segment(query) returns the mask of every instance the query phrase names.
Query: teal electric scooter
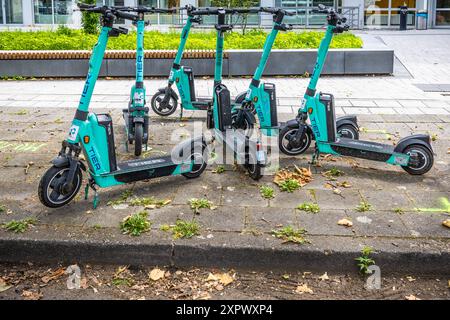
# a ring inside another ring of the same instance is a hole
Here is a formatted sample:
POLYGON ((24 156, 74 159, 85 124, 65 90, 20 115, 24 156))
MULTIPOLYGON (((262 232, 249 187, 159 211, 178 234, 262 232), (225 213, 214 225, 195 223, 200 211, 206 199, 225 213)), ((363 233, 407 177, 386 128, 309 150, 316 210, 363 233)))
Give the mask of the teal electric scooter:
POLYGON ((162 157, 155 157, 139 160, 117 163, 116 158, 112 119, 109 114, 99 114, 89 113, 89 107, 94 89, 102 64, 109 37, 127 33, 128 29, 112 27, 117 17, 137 22, 138 18, 135 14, 124 12, 106 6, 100 7, 78 4, 80 10, 101 14, 101 23, 102 27, 98 41, 93 50, 89 65, 89 70, 78 108, 71 126, 67 140, 63 142, 61 150, 57 158, 52 161, 53 166, 43 175, 40 182, 38 192, 40 200, 46 207, 57 208, 65 206, 73 200, 79 191, 82 183, 82 171, 86 171, 90 176, 88 185, 86 187, 86 200, 89 188, 95 190, 94 205, 96 208, 98 201, 97 187, 104 188, 145 180, 167 176, 182 175, 188 178, 195 178, 201 176, 207 165, 207 147, 203 137, 191 139, 176 146, 172 151, 170 156, 162 157), (80 156, 83 151, 88 167, 81 161, 80 156))
POLYGON ((226 86, 222 83, 223 75, 223 63, 224 39, 225 33, 232 30, 233 26, 226 23, 226 16, 241 13, 256 13, 261 11, 261 8, 232 9, 226 9, 220 8, 212 9, 197 10, 193 11, 193 15, 199 16, 206 15, 218 15, 218 23, 214 26, 217 31, 216 54, 214 84, 214 93, 213 102, 207 111, 207 127, 214 130, 214 140, 218 142, 224 149, 223 155, 231 151, 234 163, 241 165, 246 169, 250 177, 255 180, 261 179, 262 175, 262 169, 267 165, 267 156, 260 141, 245 134, 243 130, 237 130, 233 128, 233 107, 230 92, 226 86))
MULTIPOLYGON (((235 106, 233 110, 233 128, 245 130, 250 135, 256 123, 256 114, 259 121, 259 127, 262 133, 267 136, 275 136, 279 135, 280 125, 278 121, 277 110, 276 88, 274 83, 263 83, 261 79, 266 67, 277 36, 280 31, 287 31, 292 29, 292 26, 283 23, 284 17, 294 15, 288 11, 278 8, 262 8, 262 11, 273 15, 273 26, 271 31, 266 39, 261 58, 248 90, 238 95, 235 100, 235 106)), ((355 116, 345 116, 337 119, 336 126, 339 135, 353 139, 359 139, 359 130, 356 118, 355 116)), ((306 151, 314 138, 313 129, 308 125, 307 132, 299 148, 289 150, 289 155, 298 155, 306 151)), ((291 130, 297 130, 294 126, 291 130)))
POLYGON ((136 13, 138 18, 135 22, 137 30, 136 65, 136 81, 131 90, 130 99, 127 109, 123 109, 123 117, 125 121, 126 135, 126 147, 128 152, 128 144, 134 144, 134 152, 135 156, 141 156, 144 144, 147 148, 149 136, 149 109, 146 105, 146 89, 144 83, 144 63, 145 59, 144 54, 144 39, 145 27, 150 23, 145 21, 145 14, 149 13, 153 14, 158 13, 175 13, 176 9, 163 9, 149 8, 140 6, 135 8, 129 7, 114 7, 114 9, 136 13))
POLYGON ((198 9, 190 5, 182 9, 186 10, 188 18, 182 30, 179 47, 173 64, 170 72, 168 86, 164 88, 159 89, 152 98, 151 103, 152 110, 157 114, 161 116, 170 116, 176 111, 181 96, 181 117, 184 110, 207 110, 212 106, 213 98, 201 98, 196 96, 194 76, 192 67, 182 66, 181 62, 188 38, 191 30, 194 24, 198 24, 202 22, 201 16, 197 16, 193 13, 198 9), (175 83, 180 97, 172 88, 175 83))
POLYGON ((305 137, 308 133, 308 126, 305 121, 310 118, 311 125, 316 141, 316 147, 313 162, 322 154, 329 154, 337 156, 349 156, 364 159, 385 162, 389 164, 399 166, 412 175, 424 175, 432 169, 434 161, 434 157, 430 135, 413 135, 400 140, 395 146, 360 140, 355 140, 337 135, 335 114, 334 95, 325 93, 316 93, 316 89, 327 55, 330 44, 334 34, 342 33, 349 30, 349 26, 345 24, 347 19, 341 16, 334 9, 319 5, 317 12, 326 14, 328 24, 325 36, 320 45, 316 66, 307 89, 300 109, 297 118, 286 123, 280 131, 279 140, 279 146, 282 152, 289 154, 293 150, 302 146, 305 137))

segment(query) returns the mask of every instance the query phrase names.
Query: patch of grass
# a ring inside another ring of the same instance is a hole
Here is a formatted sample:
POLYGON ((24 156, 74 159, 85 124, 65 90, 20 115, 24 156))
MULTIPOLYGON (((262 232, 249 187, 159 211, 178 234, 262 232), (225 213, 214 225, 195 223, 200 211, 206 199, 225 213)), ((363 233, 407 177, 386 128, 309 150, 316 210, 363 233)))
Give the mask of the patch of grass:
POLYGON ((128 189, 124 191, 118 199, 110 201, 106 204, 109 206, 114 206, 119 205, 124 203, 133 195, 133 191, 130 189, 128 189))
MULTIPOLYGON (((97 40, 97 34, 88 34, 79 29, 61 32, 56 31, 5 31, 0 33, 0 50, 91 50, 97 40)), ((279 34, 274 45, 274 49, 295 49, 318 48, 324 35, 323 31, 305 31, 303 32, 288 32, 279 34)), ((227 33, 225 39, 225 49, 262 49, 268 33, 261 29, 254 29, 243 35, 239 32, 227 33)), ((175 32, 145 31, 144 45, 147 50, 177 50, 181 33, 175 32)), ((216 43, 216 32, 211 30, 206 32, 195 32, 190 34, 187 44, 186 49, 214 50, 216 43)), ((107 49, 112 50, 136 50, 136 32, 131 32, 127 35, 122 35, 116 38, 110 38, 107 49)), ((363 43, 361 38, 350 33, 334 35, 330 48, 361 48, 363 43)))
POLYGON ((303 236, 307 233, 305 229, 295 229, 295 228, 291 226, 287 226, 276 230, 272 230, 272 235, 279 239, 282 239, 284 243, 290 242, 298 244, 304 244, 311 243, 303 236))
POLYGON ((155 199, 154 197, 145 197, 141 198, 132 199, 129 204, 132 206, 142 206, 147 208, 149 207, 160 208, 166 206, 171 203, 171 200, 166 199, 164 200, 155 199))
POLYGON ((28 111, 24 109, 23 109, 19 111, 14 113, 16 115, 21 115, 19 116, 26 115, 28 114, 28 111))
POLYGON ((120 225, 120 229, 124 234, 128 234, 132 236, 140 236, 141 234, 149 231, 151 226, 151 222, 147 219, 148 215, 147 211, 143 211, 130 216, 126 217, 120 225))
POLYGON ((322 173, 323 176, 331 180, 336 180, 336 178, 344 175, 344 172, 334 167, 329 170, 322 173))
POLYGON ((356 211, 361 212, 367 212, 371 210, 372 209, 372 205, 365 200, 362 200, 359 205, 356 207, 356 211))
POLYGON ((94 230, 101 230, 103 227, 101 225, 97 224, 92 227, 94 230))
POLYGON ((126 286, 130 287, 134 285, 135 282, 127 266, 123 267, 119 267, 115 273, 113 278, 112 283, 115 286, 126 286))
POLYGON ((4 205, 0 204, 0 213, 3 213, 7 211, 7 207, 4 205))
POLYGON ((17 220, 13 220, 7 223, 4 223, 2 226, 5 230, 17 233, 22 233, 28 230, 30 226, 34 226, 37 222, 38 221, 34 218, 26 218, 28 219, 17 220))
POLYGON ((393 209, 394 213, 400 214, 404 214, 405 212, 406 211, 402 208, 395 208, 393 209))
POLYGON ((199 199, 195 198, 191 198, 188 202, 191 208, 194 212, 195 214, 199 214, 200 213, 200 209, 209 209, 213 210, 216 208, 212 202, 204 198, 199 199))
POLYGON ((358 263, 357 264, 361 273, 364 274, 370 274, 370 273, 368 269, 371 265, 375 265, 375 261, 369 256, 373 253, 374 249, 368 246, 365 246, 361 251, 361 256, 355 259, 358 263))
POLYGON ((279 185, 280 190, 284 192, 288 192, 291 193, 301 188, 301 185, 297 180, 293 179, 287 179, 285 180, 280 182, 279 185))
POLYGON ((225 172, 225 167, 222 165, 218 165, 216 169, 211 172, 218 174, 221 174, 225 172))
POLYGON ((200 235, 200 226, 197 221, 194 220, 190 221, 178 220, 175 225, 176 226, 171 227, 172 232, 174 239, 180 239, 182 238, 189 239, 195 236, 200 235))
POLYGON ((318 213, 320 212, 320 208, 318 204, 316 203, 311 203, 305 202, 301 204, 296 208, 299 210, 304 211, 310 213, 318 213))
POLYGON ((261 196, 265 199, 270 199, 274 198, 274 189, 272 187, 263 185, 263 186, 260 187, 260 192, 261 196))
POLYGON ((164 232, 167 232, 171 230, 171 226, 167 224, 162 224, 164 225, 161 225, 159 229, 164 232))

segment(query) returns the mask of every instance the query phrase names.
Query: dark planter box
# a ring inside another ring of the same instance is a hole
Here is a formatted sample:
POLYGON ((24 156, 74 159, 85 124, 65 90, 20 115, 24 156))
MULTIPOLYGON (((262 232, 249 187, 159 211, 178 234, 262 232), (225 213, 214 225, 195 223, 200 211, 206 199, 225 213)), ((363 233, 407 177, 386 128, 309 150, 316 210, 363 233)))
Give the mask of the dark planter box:
MULTIPOLYGON (((330 51, 323 71, 323 75, 353 75, 376 74, 393 74, 394 54, 392 50, 343 49, 330 51)), ((0 76, 47 77, 85 77, 88 69, 88 59, 22 59, 0 60, 0 76)), ((279 76, 302 75, 306 72, 312 73, 316 60, 317 50, 274 50, 271 55, 264 76, 279 76)), ((225 59, 223 72, 224 76, 249 76, 253 75, 261 57, 261 50, 229 50, 225 59)), ((133 77, 135 73, 135 59, 123 59, 111 58, 104 60, 101 72, 101 77, 133 77)), ((145 75, 150 76, 167 77, 174 59, 168 58, 151 58, 145 60, 145 75)), ((213 76, 215 62, 213 58, 190 58, 183 60, 183 64, 192 67, 196 76, 213 76)))

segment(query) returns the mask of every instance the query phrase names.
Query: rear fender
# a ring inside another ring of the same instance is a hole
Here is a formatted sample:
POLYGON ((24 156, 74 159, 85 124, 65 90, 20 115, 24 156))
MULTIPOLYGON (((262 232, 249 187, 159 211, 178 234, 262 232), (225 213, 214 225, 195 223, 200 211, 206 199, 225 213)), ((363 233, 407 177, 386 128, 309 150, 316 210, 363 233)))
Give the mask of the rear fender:
POLYGON ((394 151, 398 153, 403 153, 406 149, 408 147, 412 145, 419 145, 423 146, 428 149, 434 154, 434 152, 431 145, 431 139, 429 135, 419 134, 417 135, 413 135, 409 137, 404 138, 398 142, 398 143, 394 151))
POLYGON ((360 129, 359 128, 357 120, 357 116, 351 115, 347 116, 339 117, 336 122, 336 128, 338 128, 343 125, 351 125, 355 127, 356 129, 360 129))

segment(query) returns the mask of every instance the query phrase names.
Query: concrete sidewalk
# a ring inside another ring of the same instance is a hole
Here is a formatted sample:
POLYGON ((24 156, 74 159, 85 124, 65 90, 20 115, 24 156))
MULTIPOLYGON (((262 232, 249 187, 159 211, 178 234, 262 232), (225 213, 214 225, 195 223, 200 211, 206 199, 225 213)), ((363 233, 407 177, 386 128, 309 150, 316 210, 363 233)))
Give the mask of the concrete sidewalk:
MULTIPOLYGON (((23 234, 16 234, 0 229, 0 261, 39 261, 92 262, 130 264, 188 265, 226 267, 271 268, 278 267, 307 270, 345 272, 356 270, 355 260, 364 245, 372 246, 378 252, 373 256, 383 272, 408 271, 431 273, 447 273, 450 260, 450 230, 441 224, 449 217, 450 171, 448 149, 450 145, 450 116, 361 115, 362 138, 391 143, 412 132, 428 132, 437 138, 433 143, 437 156, 434 169, 425 177, 411 177, 400 169, 373 162, 330 158, 321 161, 321 167, 311 167, 314 180, 303 188, 293 193, 282 192, 273 182, 273 176, 266 176, 257 184, 241 172, 227 166, 223 174, 213 173, 217 166, 212 164, 200 179, 188 181, 181 177, 165 178, 134 184, 119 188, 100 190, 101 204, 97 210, 93 210, 91 202, 83 200, 82 194, 68 207, 56 210, 43 208, 37 197, 37 187, 40 178, 59 149, 73 115, 73 109, 49 108, 19 109, 7 107, 0 109, 0 203, 5 209, 0 215, 0 223, 32 217, 37 219, 37 225, 23 234), (134 197, 152 197, 171 200, 169 205, 160 209, 147 210, 153 224, 151 232, 135 238, 120 233, 119 224, 128 215, 142 211, 144 207, 133 207, 129 204, 110 206, 108 202, 119 198, 125 190, 132 190, 134 197), (160 230, 161 226, 175 224, 177 219, 197 221, 201 227, 200 236, 183 240, 174 240, 171 234, 160 230), (282 226, 304 228, 307 232, 306 238, 311 244, 285 244, 271 235, 272 231, 282 226), (214 210, 202 210, 196 216, 187 204, 190 198, 206 198, 218 207, 214 210), (319 204, 320 212, 316 214, 300 211, 295 208, 306 201, 319 204), (262 199, 259 189, 262 184, 275 188, 275 197, 270 200, 262 199), (322 173, 333 168, 341 170, 344 175, 331 182, 322 173), (355 208, 364 200, 372 206, 369 212, 358 212, 355 208), (349 188, 339 188, 342 194, 336 194, 330 184, 335 185, 348 182, 349 188), (350 228, 338 225, 338 221, 345 217, 354 223, 350 228)), ((172 148, 167 143, 175 130, 180 129, 180 122, 153 118, 152 126, 151 155, 157 155, 172 148)), ((117 148, 120 160, 131 157, 124 153, 123 136, 124 129, 119 110, 113 109, 117 148)), ((304 157, 281 159, 280 167, 309 167, 310 152, 304 157)), ((183 130, 192 130, 194 119, 183 123, 183 130)))

